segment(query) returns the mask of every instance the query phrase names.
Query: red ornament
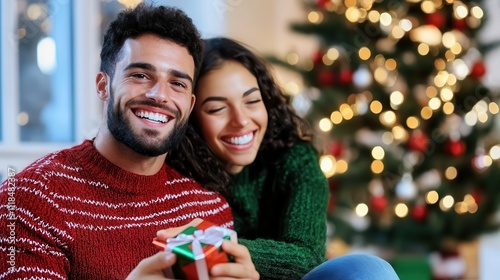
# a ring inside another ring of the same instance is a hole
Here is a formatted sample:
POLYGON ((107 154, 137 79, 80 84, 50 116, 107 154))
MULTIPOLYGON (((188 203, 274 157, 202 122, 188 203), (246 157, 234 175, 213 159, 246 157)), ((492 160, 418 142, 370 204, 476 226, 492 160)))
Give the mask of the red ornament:
POLYGON ((442 29, 445 27, 446 21, 445 15, 444 15, 442 11, 438 10, 437 11, 431 14, 429 14, 426 16, 426 20, 427 24, 432 25, 438 28, 438 29, 442 29))
POLYGON ((414 220, 419 221, 423 221, 427 218, 428 214, 428 211, 425 205, 421 204, 418 204, 414 206, 411 211, 411 214, 414 220))
POLYGON ((329 182, 328 183, 330 192, 334 192, 338 190, 339 185, 338 185, 337 181, 333 180, 329 180, 329 182))
POLYGON ((343 156, 344 150, 345 149, 343 144, 344 143, 335 141, 336 142, 332 142, 329 146, 329 152, 332 156, 336 158, 340 158, 343 156))
POLYGON ((321 50, 319 50, 315 52, 312 59, 315 66, 316 65, 317 65, 322 62, 322 61, 324 54, 321 50))
POLYGON ((316 2, 318 7, 321 8, 326 8, 328 5, 330 1, 331 0, 317 0, 317 2, 316 2))
POLYGON ((453 22, 453 27, 458 30, 461 31, 463 31, 467 26, 466 20, 464 19, 455 19, 453 22))
POLYGON ((347 85, 352 83, 353 79, 353 72, 349 69, 345 69, 340 71, 339 77, 340 83, 347 85))
POLYGON ((478 205, 480 205, 483 200, 483 194, 480 190, 476 189, 474 189, 471 195, 474 199, 475 203, 478 205))
POLYGON ((334 211, 336 207, 336 203, 335 199, 331 196, 330 196, 328 201, 327 210, 328 213, 332 213, 334 211))
POLYGON ((473 64, 470 74, 471 77, 478 79, 484 76, 486 72, 486 67, 483 61, 478 61, 473 64))
POLYGON ((331 86, 334 84, 335 80, 335 74, 333 71, 329 70, 324 70, 319 73, 317 77, 317 81, 320 86, 331 86))
POLYGON ((384 212, 388 205, 388 201, 386 197, 382 195, 378 195, 380 196, 375 196, 371 197, 370 202, 373 210, 378 213, 384 212))
POLYGON ((445 147, 449 154, 455 157, 461 156, 466 150, 466 146, 464 142, 459 140, 451 140, 446 143, 446 147, 445 147))
POLYGON ((429 141, 428 137, 423 132, 419 130, 415 130, 409 138, 408 141, 408 148, 414 151, 424 152, 426 151, 428 147, 429 141))

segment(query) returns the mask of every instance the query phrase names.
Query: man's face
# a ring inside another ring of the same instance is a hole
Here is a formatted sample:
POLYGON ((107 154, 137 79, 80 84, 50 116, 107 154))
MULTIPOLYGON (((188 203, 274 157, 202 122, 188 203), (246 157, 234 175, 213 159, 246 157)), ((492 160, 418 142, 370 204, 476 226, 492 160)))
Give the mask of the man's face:
POLYGON ((178 144, 184 135, 188 118, 194 104, 195 98, 192 93, 194 72, 194 61, 187 49, 174 43, 153 35, 143 35, 134 39, 128 39, 124 44, 116 66, 114 75, 110 82, 109 97, 107 108, 107 121, 108 129, 115 138, 126 145, 139 154, 149 156, 158 156, 167 152, 178 144))

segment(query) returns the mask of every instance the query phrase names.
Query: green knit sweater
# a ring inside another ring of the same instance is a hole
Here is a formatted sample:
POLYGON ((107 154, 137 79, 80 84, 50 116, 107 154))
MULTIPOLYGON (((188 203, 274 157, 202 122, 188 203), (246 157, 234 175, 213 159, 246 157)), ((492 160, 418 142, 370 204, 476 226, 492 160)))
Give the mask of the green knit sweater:
POLYGON ((247 166, 239 174, 235 175, 230 197, 239 242, 249 249, 253 261, 262 279, 299 279, 306 273, 325 260, 326 222, 326 211, 328 196, 328 188, 327 181, 319 166, 318 157, 312 146, 305 144, 295 144, 280 160, 265 168, 253 166, 247 166))

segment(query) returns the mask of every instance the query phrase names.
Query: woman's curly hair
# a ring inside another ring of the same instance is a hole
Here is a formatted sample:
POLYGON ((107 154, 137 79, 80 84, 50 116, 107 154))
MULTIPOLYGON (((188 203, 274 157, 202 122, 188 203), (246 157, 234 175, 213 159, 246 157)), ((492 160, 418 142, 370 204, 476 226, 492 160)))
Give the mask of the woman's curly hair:
MULTIPOLYGON (((265 60, 257 56, 241 43, 227 38, 219 37, 205 40, 203 59, 201 64, 199 78, 211 71, 221 67, 224 62, 229 60, 239 62, 256 77, 268 115, 268 122, 267 129, 256 159, 259 164, 252 164, 263 168, 274 162, 289 148, 298 141, 313 142, 313 133, 306 121, 297 115, 279 86, 275 82, 265 60)), ((230 182, 231 175, 226 171, 226 163, 221 161, 212 151, 200 134, 195 111, 190 117, 186 135, 177 148, 168 154, 167 162, 185 175, 193 178, 206 188, 223 193, 230 182)), ((197 92, 197 86, 193 91, 197 92)))

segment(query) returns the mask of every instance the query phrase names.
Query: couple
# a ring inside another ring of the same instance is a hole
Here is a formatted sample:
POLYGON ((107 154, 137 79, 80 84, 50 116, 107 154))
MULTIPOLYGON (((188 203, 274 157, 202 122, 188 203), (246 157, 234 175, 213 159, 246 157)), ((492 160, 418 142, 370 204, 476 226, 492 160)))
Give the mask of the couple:
MULTIPOLYGON (((171 252, 157 252, 151 242, 154 237, 165 239, 178 233, 180 228, 201 218, 222 227, 233 228, 238 232, 239 243, 224 242, 222 249, 235 257, 235 262, 215 265, 210 272, 211 279, 398 279, 391 267, 381 259, 366 255, 349 255, 324 262, 325 244, 325 214, 328 191, 326 181, 319 168, 317 155, 311 144, 311 133, 304 129, 306 124, 294 114, 262 61, 242 45, 229 39, 219 38, 202 41, 190 18, 175 8, 142 4, 133 9, 122 12, 110 25, 106 33, 101 53, 101 69, 96 78, 97 94, 104 103, 102 122, 96 137, 72 148, 50 154, 36 161, 15 176, 16 213, 14 239, 6 226, 1 227, 0 249, 5 255, 12 247, 15 251, 14 264, 3 261, 0 267, 0 279, 26 278, 51 279, 165 279, 176 258, 171 252)), ((8 183, 4 181, 0 188, 0 220, 6 225, 12 217, 7 216, 8 183)))

